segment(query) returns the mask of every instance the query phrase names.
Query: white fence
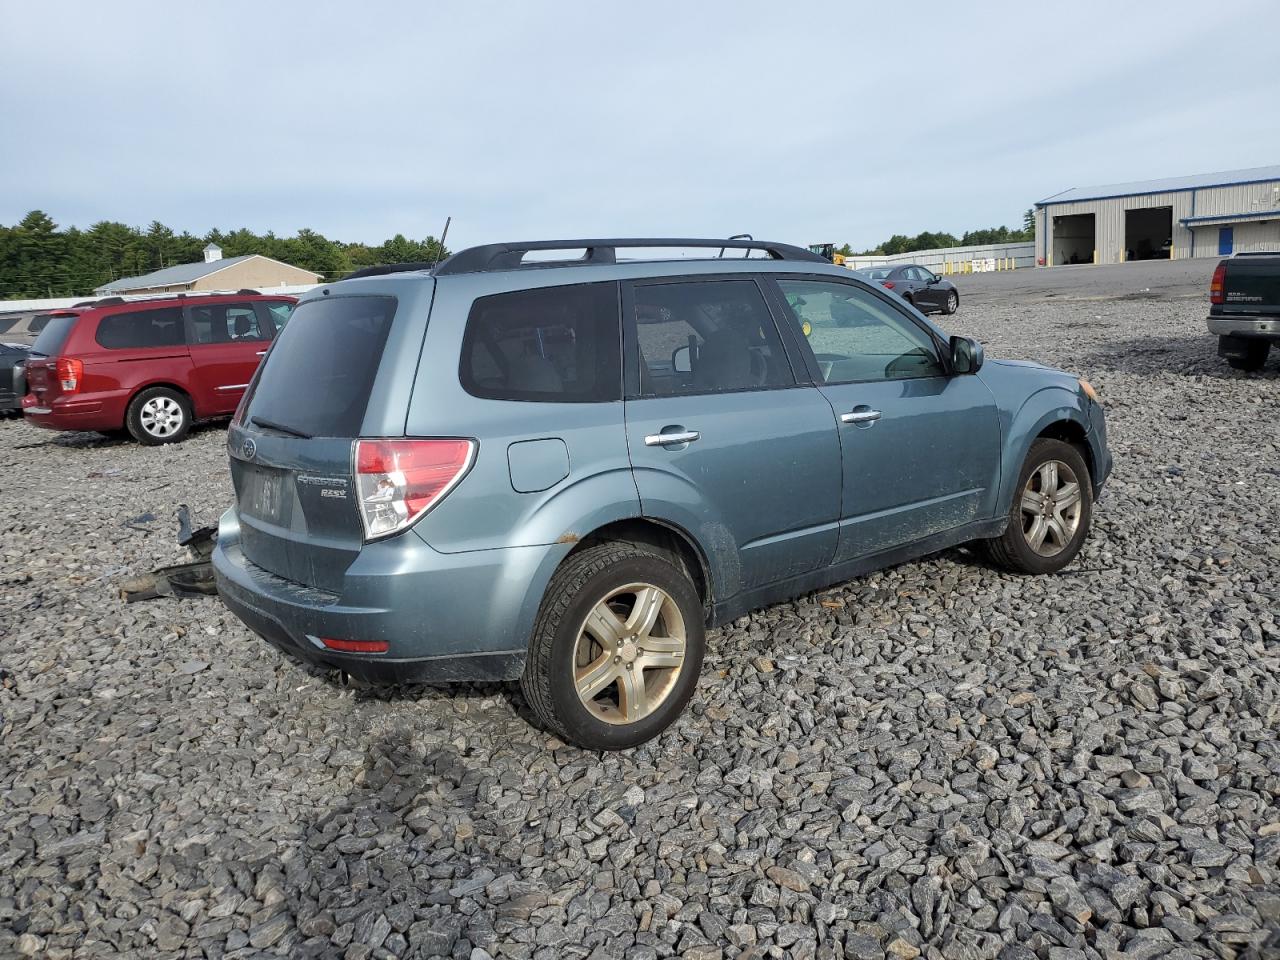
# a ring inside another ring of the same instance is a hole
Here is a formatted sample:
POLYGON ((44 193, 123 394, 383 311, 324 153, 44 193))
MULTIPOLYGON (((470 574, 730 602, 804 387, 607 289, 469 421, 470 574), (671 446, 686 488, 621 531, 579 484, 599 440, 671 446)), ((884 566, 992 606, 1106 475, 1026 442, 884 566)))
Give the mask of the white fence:
POLYGON ((1023 268, 1035 266, 1035 241, 934 249, 891 255, 873 255, 845 257, 845 266, 854 270, 870 267, 911 263, 926 267, 939 274, 971 273, 1023 268))

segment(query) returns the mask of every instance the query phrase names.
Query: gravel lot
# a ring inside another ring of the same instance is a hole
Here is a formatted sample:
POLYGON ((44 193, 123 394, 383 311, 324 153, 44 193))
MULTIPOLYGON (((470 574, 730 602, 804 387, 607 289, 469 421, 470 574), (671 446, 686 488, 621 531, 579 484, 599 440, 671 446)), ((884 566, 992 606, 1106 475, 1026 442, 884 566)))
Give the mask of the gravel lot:
POLYGON ((628 754, 596 756, 563 745, 530 726, 517 694, 503 687, 353 691, 284 659, 211 600, 122 605, 114 591, 121 578, 177 559, 172 511, 183 502, 209 523, 230 499, 222 427, 203 428, 182 446, 157 449, 0 423, 5 464, 0 579, 0 956, 661 957, 1105 958, 1278 956, 1280 945, 1280 360, 1253 376, 1228 370, 1203 328, 1204 297, 1164 296, 1134 267, 1075 298, 1054 271, 978 279, 949 328, 982 338, 990 355, 1041 360, 1089 375, 1106 402, 1117 467, 1081 558, 1062 576, 1012 578, 957 550, 765 610, 711 634, 705 674, 686 718, 656 742, 628 754))

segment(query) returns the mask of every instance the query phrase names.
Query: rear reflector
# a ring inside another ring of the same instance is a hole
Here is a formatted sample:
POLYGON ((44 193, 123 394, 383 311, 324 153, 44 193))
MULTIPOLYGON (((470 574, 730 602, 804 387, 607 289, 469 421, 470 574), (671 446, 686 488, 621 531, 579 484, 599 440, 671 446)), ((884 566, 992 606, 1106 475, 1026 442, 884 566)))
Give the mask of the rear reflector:
POLYGON ((356 486, 366 540, 373 540, 400 532, 420 517, 445 496, 464 476, 473 461, 476 445, 474 441, 457 439, 378 440, 363 439, 356 442, 356 486))
POLYGON ((1211 279, 1210 292, 1210 300, 1211 304, 1219 305, 1224 303, 1224 290, 1226 267, 1226 262, 1220 262, 1217 266, 1211 279))
POLYGON ((332 650, 356 653, 386 653, 390 647, 388 641, 365 641, 328 638, 319 638, 325 647, 332 650))
POLYGON ((64 393, 73 393, 77 391, 83 378, 83 363, 80 359, 66 358, 59 358, 56 362, 56 376, 64 393))

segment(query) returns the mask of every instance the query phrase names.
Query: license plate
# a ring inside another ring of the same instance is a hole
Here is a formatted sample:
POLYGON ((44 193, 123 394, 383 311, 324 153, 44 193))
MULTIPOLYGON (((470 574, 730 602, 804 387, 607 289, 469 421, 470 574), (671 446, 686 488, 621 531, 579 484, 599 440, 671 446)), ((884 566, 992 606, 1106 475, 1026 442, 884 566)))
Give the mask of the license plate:
POLYGON ((242 506, 252 517, 276 524, 281 523, 284 515, 284 498, 283 475, 275 472, 256 470, 249 475, 242 506))

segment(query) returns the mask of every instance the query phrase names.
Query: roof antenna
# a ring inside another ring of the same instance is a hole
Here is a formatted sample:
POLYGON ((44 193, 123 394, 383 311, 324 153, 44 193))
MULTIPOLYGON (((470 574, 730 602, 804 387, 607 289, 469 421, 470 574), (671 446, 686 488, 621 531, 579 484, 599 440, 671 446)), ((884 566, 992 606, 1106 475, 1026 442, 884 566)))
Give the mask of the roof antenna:
POLYGON ((443 252, 445 240, 452 218, 447 216, 445 225, 438 243, 436 255, 432 262, 431 269, 433 272, 437 265, 443 252))

